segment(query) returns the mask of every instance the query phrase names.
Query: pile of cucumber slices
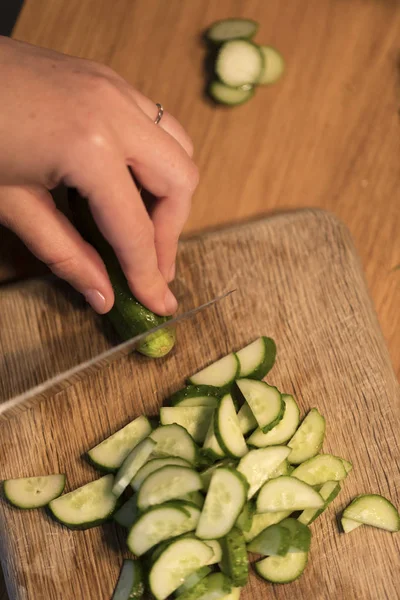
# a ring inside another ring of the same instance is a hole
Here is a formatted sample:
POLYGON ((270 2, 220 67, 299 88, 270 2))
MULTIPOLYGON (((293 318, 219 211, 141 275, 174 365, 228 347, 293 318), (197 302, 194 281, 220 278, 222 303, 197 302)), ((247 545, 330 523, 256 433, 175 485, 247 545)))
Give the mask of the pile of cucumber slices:
POLYGON ((208 90, 210 95, 216 102, 231 106, 243 104, 252 98, 257 86, 275 83, 282 77, 285 69, 285 63, 281 54, 274 47, 256 44, 252 39, 258 30, 258 23, 249 19, 240 19, 236 18, 217 21, 207 30, 206 37, 215 55, 215 78, 211 83, 208 90))
MULTIPOLYGON (((140 416, 89 451, 88 458, 94 466, 108 474, 64 495, 65 476, 59 474, 4 481, 4 493, 9 502, 18 508, 29 509, 47 506, 56 520, 71 529, 84 529, 98 525, 111 518, 126 530, 128 548, 136 558, 124 560, 112 600, 140 599, 148 594, 158 600, 177 598, 181 600, 237 600, 248 579, 250 558, 254 559, 254 570, 264 581, 287 584, 299 577, 306 567, 312 536, 310 526, 336 497, 353 466, 345 459, 321 452, 325 434, 325 418, 313 407, 301 422, 296 399, 262 380, 275 363, 276 347, 272 339, 262 336, 238 352, 229 354, 189 378, 186 387, 172 395, 160 410, 159 423, 154 430, 146 416, 140 416)), ((344 511, 342 521, 344 533, 365 524, 394 532, 400 531, 400 515, 386 498, 373 494, 357 497, 344 511)))

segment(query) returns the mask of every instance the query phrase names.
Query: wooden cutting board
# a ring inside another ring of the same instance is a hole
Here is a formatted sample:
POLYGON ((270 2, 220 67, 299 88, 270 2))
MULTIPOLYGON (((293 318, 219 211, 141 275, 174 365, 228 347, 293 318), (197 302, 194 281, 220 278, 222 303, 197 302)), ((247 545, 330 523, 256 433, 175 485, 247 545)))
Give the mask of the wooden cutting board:
MULTIPOLYGON (((237 293, 180 327, 177 346, 167 359, 155 361, 134 355, 122 359, 80 383, 14 418, 0 422, 0 478, 59 472, 67 473, 67 491, 99 476, 81 457, 85 451, 141 413, 155 414, 164 398, 182 385, 186 377, 217 358, 265 333, 275 338, 278 348, 277 362, 267 379, 284 391, 294 394, 303 412, 316 405, 328 420, 324 450, 352 460, 354 467, 332 507, 312 526, 313 537, 309 563, 303 577, 288 586, 272 586, 252 576, 242 600, 289 599, 393 600, 400 596, 400 535, 362 527, 347 535, 339 533, 337 515, 357 493, 378 492, 400 505, 399 389, 368 293, 355 251, 347 230, 329 214, 317 211, 302 211, 215 232, 183 242, 180 247, 178 277, 174 285, 184 310, 234 286, 237 293)), ((11 600, 109 600, 125 551, 123 532, 112 524, 82 532, 71 532, 52 521, 43 511, 20 512, 0 500, 1 538, 1 558, 11 600)), ((108 347, 112 334, 73 292, 48 280, 33 280, 0 290, 0 396, 3 400, 108 347)))

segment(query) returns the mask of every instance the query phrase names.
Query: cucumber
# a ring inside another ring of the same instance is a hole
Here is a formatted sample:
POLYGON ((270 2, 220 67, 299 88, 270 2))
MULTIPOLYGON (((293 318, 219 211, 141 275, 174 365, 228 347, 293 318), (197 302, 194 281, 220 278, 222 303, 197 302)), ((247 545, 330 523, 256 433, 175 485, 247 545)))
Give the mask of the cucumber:
POLYGON ((275 362, 276 356, 276 345, 273 339, 264 336, 257 339, 247 346, 241 349, 237 354, 240 365, 239 377, 244 378, 263 379, 272 368, 275 362))
POLYGON ((260 428, 256 429, 247 440, 248 445, 254 446, 260 448, 264 447, 284 444, 293 436, 299 424, 300 418, 300 411, 292 395, 282 394, 282 399, 285 405, 285 410, 282 420, 269 431, 264 434, 260 428))
MULTIPOLYGON (((321 485, 329 481, 339 481, 345 478, 347 474, 341 459, 329 454, 320 454, 306 461, 294 469, 292 476, 313 486, 321 485)), ((289 454, 288 461, 290 458, 289 454)))
POLYGON ((223 467, 215 471, 212 477, 203 508, 196 531, 196 535, 200 538, 207 539, 218 539, 228 534, 232 528, 244 506, 247 497, 248 485, 242 475, 235 470, 223 467))
POLYGON ((217 21, 212 24, 207 31, 206 36, 208 40, 214 43, 220 43, 232 39, 240 38, 243 39, 250 39, 254 36, 258 29, 258 22, 249 19, 235 18, 230 18, 217 21))
POLYGON ((253 501, 248 501, 244 506, 242 511, 237 519, 235 524, 241 531, 245 532, 249 532, 251 529, 255 511, 256 507, 253 501))
POLYGON ((225 454, 219 443, 215 434, 215 414, 213 414, 206 436, 203 446, 203 450, 208 457, 212 460, 220 459, 225 457, 225 454))
POLYGON ((257 428, 258 424, 253 414, 249 405, 245 402, 241 407, 238 413, 238 418, 240 429, 243 435, 245 435, 250 432, 257 428))
POLYGON ((193 385, 202 385, 213 386, 221 388, 228 388, 236 378, 238 374, 240 366, 236 354, 232 353, 208 366, 189 378, 188 382, 193 385))
POLYGON ((215 80, 210 83, 208 90, 208 94, 215 102, 229 106, 237 106, 245 103, 253 97, 255 92, 253 86, 244 86, 241 88, 233 88, 219 81, 215 80))
POLYGON ((348 533, 359 527, 363 525, 361 522, 357 522, 351 519, 345 517, 341 517, 341 522, 344 533, 348 533))
POLYGON ((168 465, 174 465, 187 467, 191 468, 191 463, 183 459, 176 457, 172 457, 158 458, 154 458, 150 460, 144 465, 141 468, 133 479, 131 483, 132 488, 137 492, 143 482, 152 472, 156 471, 161 468, 168 465))
POLYGON ((167 425, 175 423, 184 427, 197 443, 203 443, 205 439, 214 409, 214 408, 208 406, 186 407, 177 406, 175 407, 162 407, 160 410, 160 421, 162 425, 167 425))
MULTIPOLYGON (((113 249, 100 232, 92 216, 87 200, 81 197, 76 189, 68 189, 68 195, 69 205, 71 210, 74 224, 84 239, 97 249, 106 267, 114 292, 114 305, 106 316, 122 340, 127 340, 151 329, 168 321, 169 317, 158 316, 140 303, 133 295, 113 249)), ((149 335, 137 348, 139 352, 149 357, 155 358, 162 357, 169 353, 175 344, 175 330, 171 328, 165 328, 149 335)))
POLYGON ((318 492, 311 486, 291 476, 282 476, 267 481, 261 489, 257 498, 257 512, 275 512, 288 510, 292 511, 302 510, 308 508, 320 508, 324 505, 324 501, 318 492))
POLYGON ((263 68, 257 83, 260 85, 268 85, 277 82, 283 75, 285 68, 285 63, 281 54, 273 47, 261 45, 259 47, 264 59, 263 68))
POLYGON ((205 566, 188 576, 175 592, 175 596, 177 597, 191 590, 204 578, 211 573, 211 569, 207 566, 205 566))
POLYGON ((221 400, 219 405, 215 411, 214 418, 214 431, 219 445, 225 454, 234 458, 241 458, 249 451, 244 438, 241 432, 238 419, 233 402, 232 398, 230 394, 226 394, 221 400))
POLYGON ((170 397, 168 402, 172 406, 210 406, 215 408, 218 403, 218 401, 222 394, 220 388, 214 386, 204 385, 189 385, 184 388, 176 392, 170 397))
POLYGON ((125 559, 123 562, 118 581, 111 600, 140 600, 144 595, 144 579, 141 566, 138 560, 125 559))
POLYGON ((156 445, 156 442, 149 438, 146 438, 135 447, 125 459, 115 477, 113 488, 113 493, 117 498, 121 496, 139 470, 146 462, 156 445))
POLYGON ((352 463, 344 459, 341 459, 342 462, 347 474, 349 474, 353 468, 352 463))
POLYGON ((275 478, 280 476, 283 475, 290 475, 294 469, 288 462, 286 458, 271 474, 270 473, 269 479, 275 478))
POLYGON ((93 464, 102 470, 113 472, 118 470, 121 465, 130 452, 145 438, 151 433, 152 429, 149 420, 144 416, 140 416, 93 448, 88 453, 88 457, 93 464))
POLYGON ((134 495, 128 500, 114 513, 113 518, 118 524, 125 528, 130 529, 138 516, 139 512, 137 505, 137 499, 136 495, 134 495))
POLYGON ((152 432, 150 436, 152 440, 156 442, 157 446, 153 454, 156 457, 175 456, 182 458, 192 464, 196 463, 198 456, 198 448, 193 439, 186 430, 185 428, 177 424, 172 424, 168 425, 162 425, 152 432))
POLYGON ((179 500, 185 501, 191 504, 193 504, 201 509, 204 504, 204 500, 205 500, 204 496, 198 491, 193 491, 195 492, 190 492, 180 497, 179 496, 179 500))
POLYGON ((259 79, 263 70, 264 62, 263 56, 258 46, 246 40, 231 40, 222 44, 219 50, 215 66, 216 73, 221 82, 230 87, 237 88, 247 84, 255 84, 259 79))
MULTIPOLYGON (((150 570, 149 577, 149 588, 156 600, 164 600, 178 588, 182 584, 183 580, 196 571, 207 564, 213 553, 212 549, 201 541, 193 538, 183 538, 171 542, 161 553, 154 562, 150 570)), ((184 593, 180 597, 184 599, 184 593)))
POLYGON ((219 563, 222 559, 222 548, 220 542, 217 540, 203 540, 213 551, 213 556, 207 564, 210 565, 217 563, 219 563))
POLYGON ((392 503, 383 496, 376 494, 367 494, 356 497, 344 511, 342 516, 346 519, 350 519, 356 522, 385 530, 393 533, 400 531, 400 516, 398 511, 392 503))
POLYGON ((209 487, 212 476, 214 472, 217 468, 224 467, 228 467, 236 468, 236 462, 232 459, 224 459, 220 461, 209 467, 202 472, 200 474, 202 480, 203 486, 203 490, 207 491, 209 487))
POLYGON ((232 583, 224 574, 219 572, 220 573, 212 573, 202 580, 193 588, 184 594, 180 595, 178 600, 226 600, 232 592, 232 583))
POLYGON ((277 467, 286 459, 291 451, 285 446, 274 447, 252 450, 242 458, 238 465, 237 470, 245 477, 249 484, 248 499, 252 498, 266 481, 277 467))
POLYGON ((288 458, 289 462, 293 464, 298 464, 303 462, 314 456, 318 453, 322 446, 325 434, 326 423, 324 417, 320 414, 316 408, 312 408, 307 415, 294 435, 289 442, 288 445, 292 450, 288 458))
POLYGON ((255 564, 256 573, 265 580, 274 583, 288 583, 293 581, 299 577, 303 572, 307 564, 308 558, 308 552, 300 552, 298 553, 289 553, 285 556, 271 556, 263 559, 255 564))
POLYGON ((53 475, 30 477, 5 480, 3 486, 4 494, 10 504, 21 509, 33 509, 45 506, 50 502, 62 494, 65 486, 66 478, 64 474, 51 474, 53 475))
POLYGON ((234 587, 241 587, 247 584, 248 577, 249 563, 247 554, 246 543, 242 532, 237 528, 233 527, 229 533, 221 540, 222 554, 222 559, 220 564, 221 570, 224 573, 231 579, 234 587))
POLYGON ((130 551, 137 556, 141 556, 154 546, 167 539, 186 533, 195 529, 200 513, 199 509, 195 510, 192 506, 193 513, 191 515, 184 503, 176 501, 177 502, 169 502, 151 507, 140 515, 131 528, 127 540, 127 544, 130 551))
POLYGON ((59 497, 51 501, 48 506, 53 516, 61 523, 71 529, 87 529, 99 525, 110 518, 116 507, 117 499, 112 492, 114 476, 110 474, 91 482, 77 489, 59 497))
POLYGON ((285 556, 289 550, 291 539, 291 534, 288 528, 282 527, 278 524, 273 524, 265 529, 249 543, 247 547, 248 551, 266 556, 285 556))
POLYGON ((239 600, 240 598, 241 592, 241 588, 237 587, 238 588, 232 588, 232 591, 228 594, 221 599, 223 600, 239 600))
POLYGON ((309 528, 294 518, 286 518, 279 523, 279 527, 280 526, 288 530, 290 535, 290 543, 288 551, 289 553, 304 552, 308 552, 310 548, 311 540, 311 532, 309 528))
POLYGON ((268 513, 258 513, 254 514, 251 528, 248 532, 244 531, 243 533, 247 543, 251 542, 254 538, 266 528, 272 525, 280 522, 291 514, 291 511, 280 511, 282 512, 268 513))
POLYGON ((322 485, 320 489, 318 490, 320 494, 324 501, 324 506, 320 509, 307 509, 302 512, 298 518, 299 522, 308 525, 312 523, 328 506, 337 496, 341 489, 339 482, 333 481, 328 481, 322 485))
POLYGON ((185 467, 174 465, 168 465, 150 474, 142 484, 138 492, 137 499, 139 510, 143 511, 148 508, 157 504, 161 504, 167 501, 180 498, 183 495, 201 489, 202 485, 201 479, 198 473, 192 469, 185 467))
POLYGON ((242 395, 248 404, 261 430, 265 433, 277 425, 283 418, 285 410, 285 404, 282 399, 282 395, 276 387, 271 386, 264 382, 250 379, 241 379, 235 382, 242 395))

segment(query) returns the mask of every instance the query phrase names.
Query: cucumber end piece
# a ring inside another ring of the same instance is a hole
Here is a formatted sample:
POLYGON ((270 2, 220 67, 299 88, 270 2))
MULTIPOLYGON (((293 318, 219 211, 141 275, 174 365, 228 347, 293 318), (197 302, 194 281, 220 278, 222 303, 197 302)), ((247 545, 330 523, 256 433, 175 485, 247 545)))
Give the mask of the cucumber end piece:
POLYGON ((171 351, 175 344, 176 338, 176 333, 175 329, 166 328, 155 332, 146 337, 144 341, 138 346, 137 351, 146 356, 152 358, 161 358, 167 355, 171 351))

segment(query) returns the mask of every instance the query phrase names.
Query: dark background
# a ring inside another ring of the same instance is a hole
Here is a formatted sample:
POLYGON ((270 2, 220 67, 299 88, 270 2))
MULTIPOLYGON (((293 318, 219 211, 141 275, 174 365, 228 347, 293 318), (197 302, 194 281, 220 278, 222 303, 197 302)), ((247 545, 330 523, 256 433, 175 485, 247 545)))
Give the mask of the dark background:
POLYGON ((18 16, 23 4, 24 0, 0 0, 0 35, 4 35, 9 36, 11 33, 18 16))

